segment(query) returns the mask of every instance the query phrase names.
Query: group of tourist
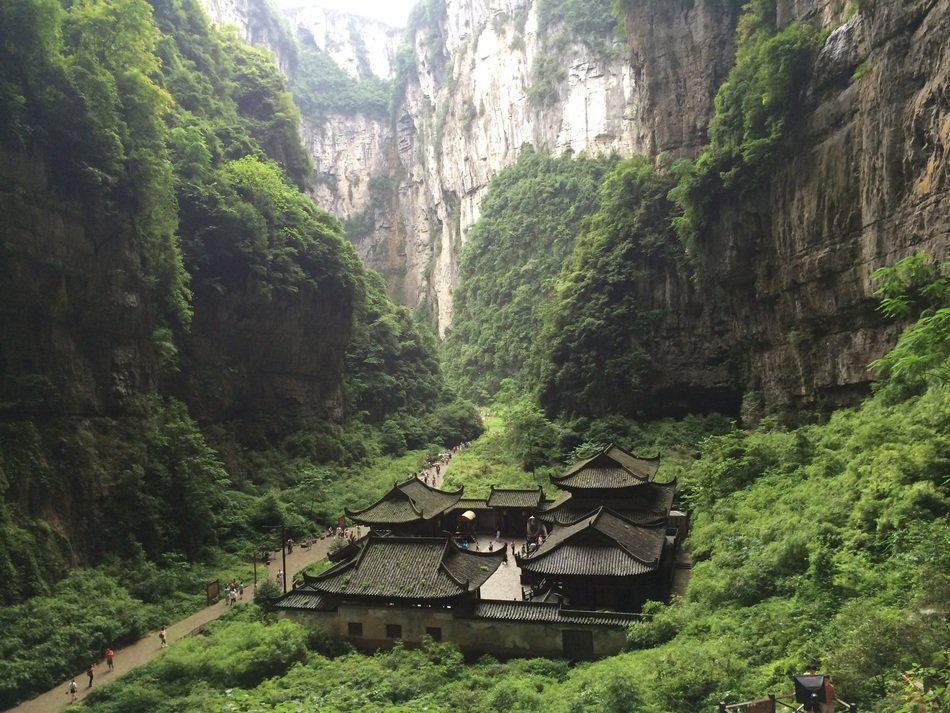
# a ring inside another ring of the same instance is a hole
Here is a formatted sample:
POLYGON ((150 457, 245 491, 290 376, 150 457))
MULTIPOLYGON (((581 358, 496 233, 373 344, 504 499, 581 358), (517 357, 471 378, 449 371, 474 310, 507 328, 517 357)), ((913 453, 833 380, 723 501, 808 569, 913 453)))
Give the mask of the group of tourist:
POLYGON ((233 606, 239 598, 243 600, 245 586, 243 581, 239 582, 235 579, 232 579, 231 581, 225 584, 224 593, 224 599, 228 607, 233 606))
POLYGON ((440 487, 442 472, 453 456, 463 449, 469 446, 469 442, 465 442, 451 448, 451 450, 440 452, 436 458, 429 459, 425 467, 415 473, 410 474, 411 477, 415 477, 422 481, 427 485, 434 487, 440 487))
POLYGON ((359 528, 350 529, 340 525, 333 527, 332 525, 327 528, 324 537, 327 538, 331 538, 335 537, 346 541, 347 542, 352 542, 359 538, 359 528))

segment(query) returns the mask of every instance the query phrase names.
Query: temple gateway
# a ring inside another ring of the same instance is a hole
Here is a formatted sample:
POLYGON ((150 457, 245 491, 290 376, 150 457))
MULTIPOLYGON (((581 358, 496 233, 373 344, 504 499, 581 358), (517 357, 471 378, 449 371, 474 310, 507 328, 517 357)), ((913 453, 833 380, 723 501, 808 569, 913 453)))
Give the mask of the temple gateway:
POLYGON ((370 534, 358 541, 350 556, 318 576, 310 577, 276 603, 279 615, 317 626, 367 651, 391 647, 397 640, 416 646, 426 638, 455 642, 464 653, 474 655, 563 657, 573 659, 591 659, 615 654, 624 648, 627 627, 639 619, 645 601, 669 599, 678 550, 686 529, 687 515, 672 509, 677 483, 655 481, 659 459, 641 459, 613 445, 550 480, 562 494, 550 501, 541 490, 495 489, 484 500, 464 499, 462 491, 445 492, 414 478, 395 484, 385 496, 363 510, 345 512, 351 521, 370 527, 370 534), (497 576, 510 584, 511 599, 482 597, 485 584, 497 576))

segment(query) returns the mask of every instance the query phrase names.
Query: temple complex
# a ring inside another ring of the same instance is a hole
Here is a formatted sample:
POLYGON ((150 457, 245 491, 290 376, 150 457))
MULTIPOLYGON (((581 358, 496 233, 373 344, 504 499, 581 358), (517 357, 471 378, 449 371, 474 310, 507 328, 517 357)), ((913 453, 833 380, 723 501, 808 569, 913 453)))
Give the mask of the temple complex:
POLYGON ((448 492, 430 486, 415 476, 404 482, 394 484, 393 488, 375 503, 360 511, 346 510, 346 517, 355 523, 369 526, 372 531, 384 530, 394 534, 414 536, 436 536, 445 531, 448 524, 446 517, 462 497, 462 491, 448 492))
POLYGON ((415 478, 394 485, 381 499, 361 511, 345 511, 351 522, 369 526, 371 534, 359 541, 346 558, 277 601, 279 614, 317 625, 367 651, 392 646, 396 640, 418 645, 425 638, 454 641, 466 654, 488 653, 498 656, 541 656, 589 659, 618 653, 624 647, 626 628, 638 619, 646 600, 668 600, 676 555, 685 532, 686 514, 672 512, 676 482, 655 482, 660 460, 638 458, 613 444, 550 481, 563 494, 555 500, 547 499, 542 489, 508 489, 492 487, 486 499, 465 499, 462 491, 443 491, 415 478), (481 589, 496 575, 517 586, 513 600, 483 599, 481 589), (486 538, 488 551, 476 551, 486 538))

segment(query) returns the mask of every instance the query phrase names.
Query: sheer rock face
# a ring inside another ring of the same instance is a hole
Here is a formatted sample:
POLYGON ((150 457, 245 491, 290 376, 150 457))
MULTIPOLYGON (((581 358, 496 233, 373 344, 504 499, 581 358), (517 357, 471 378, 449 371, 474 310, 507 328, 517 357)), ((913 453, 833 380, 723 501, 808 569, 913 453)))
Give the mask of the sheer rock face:
POLYGON ((643 135, 641 141, 653 154, 670 153, 676 156, 692 157, 707 144, 706 128, 713 112, 713 99, 718 88, 725 79, 734 62, 737 9, 717 0, 635 0, 627 3, 625 26, 629 47, 629 60, 642 97, 634 117, 643 135))
MULTIPOLYGON (((792 146, 754 196, 720 202, 715 222, 703 235, 698 253, 702 278, 697 283, 678 265, 657 266, 656 282, 643 288, 642 300, 664 313, 653 349, 657 362, 668 367, 657 379, 656 401, 669 400, 677 410, 741 404, 749 419, 774 408, 849 403, 868 389, 867 364, 894 344, 900 327, 884 323, 876 312, 872 271, 919 250, 946 257, 948 236, 946 151, 950 133, 947 103, 950 0, 876 0, 849 17, 849 0, 778 0, 778 20, 781 27, 804 18, 832 31, 817 59, 792 146)), ((436 30, 421 29, 415 36, 416 70, 405 83, 391 123, 344 116, 303 128, 322 180, 315 192, 319 203, 344 218, 370 215, 370 228, 357 244, 363 259, 386 276, 393 296, 403 303, 428 310, 443 331, 451 319, 451 297, 466 230, 476 219, 489 182, 527 142, 542 150, 653 155, 662 166, 669 158, 697 156, 704 145, 715 93, 734 63, 737 4, 714 0, 628 0, 625 44, 617 44, 607 60, 578 42, 569 42, 555 51, 563 76, 546 102, 529 101, 539 63, 554 44, 552 36, 538 37, 538 4, 529 0, 447 0, 447 15, 436 30), (395 188, 381 201, 370 197, 369 178, 382 176, 395 188)))
MULTIPOLYGON (((371 227, 356 238, 357 249, 368 265, 380 271, 387 279, 393 298, 428 312, 443 332, 451 319, 451 296, 457 277, 457 263, 466 230, 476 219, 490 179, 513 162, 524 143, 558 154, 565 151, 628 154, 649 151, 651 138, 637 124, 639 88, 620 41, 613 41, 612 51, 595 52, 580 43, 565 42, 558 50, 562 74, 549 101, 529 101, 529 91, 536 82, 537 62, 547 55, 551 38, 538 36, 537 4, 528 0, 448 0, 445 19, 438 28, 421 28, 414 37, 417 66, 405 83, 391 121, 379 122, 363 116, 344 116, 315 121, 304 116, 303 137, 314 158, 317 180, 313 195, 319 204, 344 219, 367 218, 371 227), (370 179, 382 179, 393 188, 383 200, 371 196, 370 179)), ((365 76, 357 68, 376 55, 395 56, 396 33, 386 51, 376 23, 366 23, 371 34, 356 33, 338 12, 311 8, 289 11, 294 34, 330 53, 353 76, 365 76), (360 44, 373 49, 362 61, 346 40, 361 35, 360 44)), ((208 0, 205 5, 216 22, 234 21, 218 7, 223 0, 208 0)), ((237 21, 247 37, 252 38, 246 22, 237 21)), ((385 61, 369 61, 375 74, 385 61)))
POLYGON ((350 334, 351 306, 337 303, 308 286, 296 293, 274 292, 267 295, 252 277, 231 281, 223 293, 218 285, 195 284, 195 316, 182 353, 183 368, 180 383, 182 397, 188 402, 192 415, 201 422, 232 423, 240 439, 253 432, 255 437, 272 435, 290 427, 291 431, 314 419, 343 419, 343 398, 341 392, 343 357, 350 334))
POLYGON ((747 415, 755 416, 762 406, 770 408, 825 402, 832 406, 852 402, 868 388, 867 364, 883 354, 895 341, 900 328, 882 320, 877 312, 873 271, 920 250, 945 259, 950 238, 946 155, 950 124, 946 95, 950 74, 950 2, 888 0, 877 3, 846 20, 844 3, 786 3, 780 15, 789 21, 819 11, 825 25, 835 27, 817 58, 798 143, 776 167, 755 201, 720 206, 720 218, 702 239, 701 256, 707 295, 727 314, 742 366, 740 371, 747 415))
POLYGON ((581 43, 564 42, 558 51, 562 75, 545 101, 529 98, 537 86, 537 73, 557 30, 542 38, 538 32, 537 3, 513 1, 449 0, 441 47, 433 49, 423 33, 416 34, 418 80, 408 83, 400 107, 398 152, 400 167, 407 177, 400 192, 400 218, 406 227, 395 236, 406 241, 407 274, 418 269, 413 257, 429 268, 419 283, 417 301, 428 304, 442 332, 451 320, 451 297, 457 274, 458 258, 467 230, 479 217, 479 207, 493 176, 513 162, 525 143, 558 154, 568 151, 598 154, 643 152, 647 147, 633 117, 639 97, 632 70, 622 55, 622 43, 614 44, 615 59, 605 59, 581 43))
POLYGON ((4 154, 0 163, 0 231, 0 283, 5 291, 0 303, 0 413, 15 419, 59 415, 83 417, 108 415, 123 411, 131 397, 155 388, 158 370, 150 338, 155 324, 155 306, 150 289, 142 277, 142 255, 132 230, 118 230, 115 221, 101 221, 77 201, 64 201, 48 183, 45 165, 4 154))

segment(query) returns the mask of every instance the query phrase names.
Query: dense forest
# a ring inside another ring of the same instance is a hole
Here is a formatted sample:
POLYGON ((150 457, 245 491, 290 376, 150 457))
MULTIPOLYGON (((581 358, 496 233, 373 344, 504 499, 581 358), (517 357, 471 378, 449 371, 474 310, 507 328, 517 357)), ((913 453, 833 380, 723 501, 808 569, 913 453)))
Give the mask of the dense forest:
MULTIPOLYGON (((447 484, 477 498, 492 484, 544 486, 572 460, 612 441, 633 452, 661 452, 663 479, 677 479, 693 522, 687 547, 695 563, 688 591, 670 603, 650 603, 645 619, 629 629, 625 653, 597 662, 465 660, 449 642, 365 656, 321 634, 273 617, 264 596, 88 698, 81 708, 97 711, 495 711, 686 713, 789 688, 789 677, 815 658, 835 675, 840 696, 878 713, 937 712, 950 706, 950 266, 920 253, 876 272, 880 319, 907 326, 898 344, 868 368, 876 385, 860 406, 737 422, 738 403, 715 397, 660 421, 649 391, 666 357, 656 345, 662 317, 647 293, 673 274, 691 274, 694 297, 712 277, 702 270, 707 231, 722 203, 749 197, 795 136, 793 118, 821 32, 805 22, 778 30, 774 0, 744 3, 734 68, 719 90, 707 148, 693 161, 553 156, 528 146, 494 181, 462 255, 453 324, 444 341, 387 296, 383 279, 361 265, 344 226, 307 196, 315 176, 299 137, 299 110, 387 113, 393 88, 377 82, 354 84, 314 47, 301 49, 290 89, 269 54, 210 24, 196 0, 20 0, 0 5, 0 271, 0 553, 0 706, 11 706, 78 672, 107 645, 122 645, 204 604, 204 582, 249 569, 249 557, 282 526, 297 537, 322 529, 349 507, 364 505, 446 446, 475 441, 455 462, 447 484), (474 403, 491 412, 486 427, 474 403)), ((625 5, 546 0, 541 21, 563 16, 590 39, 615 30, 625 5)), ((445 4, 426 1, 413 22, 440 17, 445 4)))
MULTIPOLYGON (((301 531, 333 518, 376 486, 356 486, 376 457, 467 441, 481 431, 474 408, 458 399, 442 380, 433 336, 386 296, 382 280, 362 267, 340 224, 301 192, 311 181, 309 161, 298 138, 298 112, 271 55, 242 43, 231 30, 216 30, 195 2, 68 2, 32 0, 4 5, 0 13, 0 97, 3 200, 2 397, 0 401, 0 467, 3 488, 0 597, 11 615, 53 593, 71 601, 69 571, 94 566, 74 585, 115 601, 116 611, 104 619, 86 617, 81 629, 60 632, 51 670, 58 678, 65 662, 86 659, 102 635, 121 643, 198 602, 195 584, 228 557, 245 558, 276 522, 301 531)), ((7 657, 3 704, 44 688, 54 680, 33 667, 32 636, 10 639, 21 652, 7 657)))

